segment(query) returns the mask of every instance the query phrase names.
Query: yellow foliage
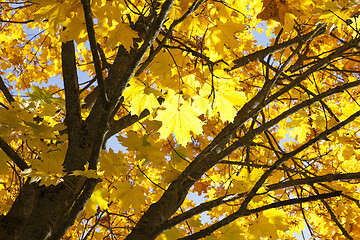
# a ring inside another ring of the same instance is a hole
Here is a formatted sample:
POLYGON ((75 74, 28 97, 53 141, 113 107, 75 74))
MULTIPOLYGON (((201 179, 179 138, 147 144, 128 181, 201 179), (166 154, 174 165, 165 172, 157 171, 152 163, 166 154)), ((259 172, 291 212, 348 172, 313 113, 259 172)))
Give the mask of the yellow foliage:
POLYGON ((176 104, 177 100, 173 97, 172 103, 167 105, 165 110, 159 110, 156 118, 154 119, 162 122, 162 125, 159 130, 160 138, 167 138, 172 132, 175 135, 178 143, 184 146, 191 140, 191 132, 195 135, 202 133, 202 128, 203 122, 197 117, 199 114, 189 103, 188 101, 176 104))
POLYGON ((115 202, 119 208, 120 211, 129 211, 130 207, 134 210, 135 214, 139 214, 142 209, 143 204, 144 206, 145 200, 144 190, 142 187, 138 186, 132 186, 131 183, 127 182, 116 182, 118 183, 114 184, 114 188, 111 194, 110 200, 115 201, 115 202))
POLYGON ((153 89, 142 82, 138 79, 132 79, 129 84, 130 84, 130 87, 126 88, 124 92, 124 97, 129 101, 132 103, 130 107, 130 112, 133 114, 140 116, 140 114, 143 110, 147 109, 151 113, 154 111, 152 110, 160 107, 159 101, 158 103, 157 97, 161 95, 160 92, 153 89))
MULTIPOLYGON (((354 0, 243 0, 199 1, 175 0, 169 11, 164 11, 170 0, 149 1, 139 0, 90 0, 92 23, 86 22, 82 0, 40 0, 22 1, 12 0, 0 3, 0 138, 0 204, 3 218, 12 213, 10 209, 19 193, 32 183, 37 192, 64 187, 76 201, 82 198, 87 184, 95 179, 99 181, 83 211, 63 238, 68 239, 92 239, 124 238, 140 224, 149 211, 158 225, 151 229, 159 240, 176 239, 199 233, 206 239, 292 239, 309 225, 317 238, 324 239, 343 239, 345 230, 355 239, 360 238, 359 184, 360 158, 360 122, 356 118, 346 125, 333 129, 360 111, 359 68, 359 2, 354 0), (79 169, 66 169, 70 150, 79 152, 79 169), (195 210, 203 210, 174 225, 165 225, 195 210), (65 45, 73 42, 74 64, 65 45), (327 193, 340 194, 337 190, 343 195, 320 201, 327 193), (119 149, 113 150, 112 141, 117 141, 119 149), (19 160, 29 167, 19 169, 19 160), (163 204, 160 212, 151 212, 163 204), (293 204, 294 199, 302 199, 301 203, 293 204), (305 178, 310 182, 297 184, 305 178), (252 192, 257 182, 261 185, 252 192), (104 149, 106 140, 110 149, 104 149), (87 32, 90 25, 94 32, 87 32), (89 170, 90 164, 97 165, 89 170)), ((60 213, 67 216, 75 205, 71 205, 60 213)))
POLYGON ((278 231, 286 232, 288 230, 288 226, 282 220, 286 218, 286 213, 280 210, 272 209, 270 209, 265 211, 257 216, 254 222, 254 224, 250 225, 248 229, 247 230, 249 234, 249 238, 247 239, 260 239, 260 237, 267 237, 276 239, 280 238, 279 237, 278 231))
POLYGON ((234 179, 234 182, 229 190, 230 193, 242 193, 251 190, 254 185, 260 178, 264 172, 262 169, 254 169, 250 174, 246 168, 242 168, 240 172, 236 175, 232 176, 232 179, 234 179))

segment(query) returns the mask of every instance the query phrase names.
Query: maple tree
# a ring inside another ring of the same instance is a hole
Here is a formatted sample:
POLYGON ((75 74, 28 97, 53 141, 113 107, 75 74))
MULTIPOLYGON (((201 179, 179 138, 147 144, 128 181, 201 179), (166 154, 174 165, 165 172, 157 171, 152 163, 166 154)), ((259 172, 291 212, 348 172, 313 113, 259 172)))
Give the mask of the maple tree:
POLYGON ((308 228, 312 236, 322 239, 359 239, 360 197, 358 181, 360 177, 359 102, 360 89, 359 70, 360 55, 359 6, 356 0, 306 0, 302 2, 291 0, 149 0, 40 0, 22 1, 10 0, 0 2, 0 183, 0 239, 244 239, 295 239, 294 234, 308 228), (256 31, 265 31, 270 40, 269 46, 262 46, 254 36, 256 31), (106 142, 114 137, 125 149, 117 152, 106 142))

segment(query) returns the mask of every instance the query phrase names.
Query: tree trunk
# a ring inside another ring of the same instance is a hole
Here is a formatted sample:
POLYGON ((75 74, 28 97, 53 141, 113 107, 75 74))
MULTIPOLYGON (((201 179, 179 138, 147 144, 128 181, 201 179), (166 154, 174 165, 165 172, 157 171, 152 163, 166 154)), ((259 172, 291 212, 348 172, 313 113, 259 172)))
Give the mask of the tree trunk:
POLYGON ((60 239, 66 231, 74 222, 77 216, 82 210, 90 196, 97 182, 95 179, 87 179, 84 177, 72 177, 65 178, 63 182, 55 186, 51 185, 47 187, 41 186, 37 183, 29 183, 29 181, 22 187, 21 191, 7 215, 2 218, 0 229, 0 239, 38 240, 41 239, 60 239))

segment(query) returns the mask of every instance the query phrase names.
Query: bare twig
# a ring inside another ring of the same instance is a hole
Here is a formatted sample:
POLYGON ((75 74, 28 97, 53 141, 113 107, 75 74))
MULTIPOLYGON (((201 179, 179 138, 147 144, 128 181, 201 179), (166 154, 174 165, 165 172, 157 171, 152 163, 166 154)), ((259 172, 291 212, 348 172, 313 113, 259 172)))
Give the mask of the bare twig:
POLYGON ((101 98, 102 96, 106 102, 107 101, 107 97, 105 89, 104 81, 101 64, 98 51, 97 44, 95 36, 94 26, 91 10, 90 0, 81 0, 82 6, 83 6, 86 24, 87 31, 89 39, 91 51, 93 56, 94 63, 96 74, 97 81, 100 89, 101 94, 101 98))

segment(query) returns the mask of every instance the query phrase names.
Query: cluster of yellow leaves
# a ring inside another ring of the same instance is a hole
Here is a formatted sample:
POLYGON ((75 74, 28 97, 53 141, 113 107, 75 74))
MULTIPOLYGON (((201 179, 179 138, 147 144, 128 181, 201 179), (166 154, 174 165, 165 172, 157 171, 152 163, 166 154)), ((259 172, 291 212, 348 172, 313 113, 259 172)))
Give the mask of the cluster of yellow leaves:
MULTIPOLYGON (((290 229, 284 221, 287 215, 284 211, 274 209, 270 209, 262 212, 255 217, 250 225, 244 220, 238 220, 220 229, 220 233, 221 239, 229 240, 236 239, 244 240, 247 239, 277 239, 290 229)), ((217 239, 212 236, 204 238, 208 240, 213 239, 217 239)))
POLYGON ((157 115, 156 120, 161 121, 162 125, 159 130, 160 134, 160 138, 167 138, 172 132, 176 137, 179 144, 185 145, 191 140, 190 133, 191 132, 196 135, 202 133, 202 128, 203 122, 196 117, 200 114, 193 108, 192 108, 188 101, 185 101, 181 99, 176 99, 175 95, 170 103, 166 104, 166 110, 160 110, 157 115))
MULTIPOLYGON (((20 103, 14 103, 10 109, 0 109, 0 115, 1 137, 13 142, 15 146, 20 141, 26 141, 27 145, 31 148, 34 153, 37 153, 37 159, 31 159, 32 155, 28 156, 32 168, 27 169, 22 172, 23 176, 31 177, 31 181, 36 182, 41 180, 41 184, 49 185, 59 183, 64 175, 62 166, 62 162, 65 156, 66 149, 66 145, 62 143, 55 147, 47 147, 47 144, 54 142, 59 142, 64 139, 58 132, 64 128, 63 124, 57 123, 55 110, 50 107, 42 106, 38 105, 36 91, 41 92, 38 88, 33 93, 33 95, 28 95, 34 100, 20 103), (36 117, 42 119, 40 123, 36 121, 36 117), (39 112, 35 115, 33 112, 35 108, 39 112)), ((1 158, 2 166, 5 167, 4 162, 8 158, 1 158)), ((45 102, 50 100, 43 96, 42 99, 45 102)), ((5 169, 2 169, 3 173, 6 173, 5 169)))
POLYGON ((123 94, 124 98, 125 98, 132 103, 129 110, 130 110, 131 114, 137 115, 140 116, 141 112, 146 109, 151 113, 153 112, 153 109, 156 109, 160 107, 160 105, 157 99, 157 97, 161 96, 160 92, 147 85, 151 84, 148 81, 145 83, 138 79, 134 78, 129 82, 130 86, 130 87, 126 88, 126 89, 123 94))
POLYGON ((314 18, 328 24, 328 29, 332 29, 336 26, 341 31, 345 29, 358 29, 357 22, 352 14, 356 13, 359 8, 356 1, 350 0, 338 1, 320 0, 322 1, 308 0, 304 1, 288 0, 263 0, 264 7, 257 17, 264 20, 269 21, 270 24, 273 25, 272 21, 279 22, 283 27, 285 32, 290 32, 295 24, 301 22, 314 18), (351 23, 349 23, 345 20, 349 20, 352 19, 351 23), (356 6, 353 8, 348 6, 356 6))
MULTIPOLYGON (((249 64, 246 69, 232 72, 223 71, 235 60, 262 47, 253 39, 253 30, 262 31, 259 25, 263 20, 267 22, 267 32, 274 33, 278 32, 277 24, 283 27, 285 33, 290 33, 296 23, 316 24, 320 22, 333 23, 341 31, 358 28, 355 20, 348 26, 343 20, 352 19, 358 8, 355 1, 342 1, 248 0, 244 1, 227 0, 223 1, 206 1, 201 8, 176 27, 173 33, 173 39, 181 40, 185 45, 180 46, 170 39, 166 44, 170 47, 160 51, 142 74, 132 78, 124 93, 124 103, 115 119, 121 118, 129 112, 138 116, 146 109, 150 114, 148 118, 120 133, 117 139, 125 149, 117 153, 112 150, 102 151, 97 170, 75 171, 71 174, 101 179, 77 225, 67 233, 78 237, 91 228, 93 219, 87 226, 82 218, 87 219, 105 210, 115 214, 103 219, 95 236, 99 239, 104 238, 111 223, 120 235, 126 235, 149 205, 158 200, 164 187, 176 179, 189 163, 216 135, 222 128, 232 121, 238 110, 258 92, 264 81, 263 70, 257 64, 249 64), (203 59, 187 50, 184 46, 204 55, 203 59)), ((31 18, 36 21, 28 24, 28 29, 7 24, 2 30, 0 36, 0 71, 12 89, 23 90, 31 88, 28 101, 22 99, 21 94, 15 98, 21 103, 8 109, 0 108, 0 135, 16 149, 29 147, 22 155, 32 167, 22 174, 47 186, 59 183, 64 175, 62 166, 67 142, 66 137, 58 132, 63 130, 64 110, 63 96, 57 81, 50 78, 61 73, 60 42, 75 40, 78 45, 76 55, 81 71, 89 73, 89 79, 95 76, 90 52, 87 46, 87 34, 82 6, 79 0, 33 0, 29 6, 13 17, 10 12, 2 11, 2 19, 22 20, 31 18), (34 83, 49 82, 51 86, 46 89, 35 87, 34 83), (32 39, 32 31, 44 31, 32 39), (36 116, 44 119, 37 123, 36 116), (53 97, 56 91, 59 97, 53 97)), ((129 1, 117 0, 91 0, 96 37, 110 64, 120 43, 128 52, 143 41, 132 25, 139 19, 136 9, 143 9, 145 18, 149 14, 147 1, 133 1, 135 8, 128 5, 129 1)), ((294 207, 286 211, 273 209, 236 221, 214 233, 209 239, 235 239, 285 238, 287 232, 299 231, 305 227, 298 209, 294 207)), ((306 169, 311 161, 323 154, 322 165, 314 165, 312 172, 319 174, 333 173, 335 165, 340 172, 359 172, 359 156, 357 132, 351 128, 330 136, 332 142, 324 142, 322 148, 309 150, 300 157, 302 166, 306 169)), ((197 182, 191 191, 209 200, 228 194, 247 193, 263 174, 264 170, 219 165, 207 172, 207 176, 197 182)), ((335 119, 326 119, 322 105, 315 104, 310 108, 299 111, 270 130, 274 137, 281 142, 284 149, 292 150, 334 125, 335 119)), ((334 225, 321 216, 325 211, 316 204, 309 203, 304 206, 309 212, 309 221, 325 240, 333 233, 338 231, 334 225)), ((15 195, 9 174, 9 159, 0 150, 0 170, 1 180, 0 191, 2 210, 7 211, 12 201, 6 194, 15 195)), ((339 119, 343 120, 360 109, 357 103, 344 93, 325 101, 339 119)), ((272 165, 277 158, 259 145, 269 146, 265 135, 256 138, 249 154, 253 164, 272 165)), ((192 231, 198 231, 209 223, 203 222, 197 217, 165 232, 159 239, 176 239, 192 231)), ((304 86, 314 93, 322 92, 337 85, 335 76, 324 77, 314 72, 314 81, 304 81, 304 86)), ((356 225, 360 215, 348 208, 338 213, 347 230, 360 231, 356 225)), ((168 29, 173 20, 179 19, 193 2, 177 0, 163 29, 168 29)), ((312 42, 310 54, 315 56, 336 47, 338 42, 325 38, 312 42)), ((293 102, 285 100, 270 104, 263 114, 267 120, 291 107, 293 102)), ((237 206, 224 205, 207 212, 213 221, 237 210, 237 206)), ((294 102, 301 102, 309 96, 297 89, 289 92, 294 102)), ((282 171, 276 171, 269 179, 269 184, 276 183, 288 177, 282 171)), ((274 202, 264 195, 258 195, 253 206, 261 206, 274 202)), ((354 187, 335 185, 355 198, 359 198, 358 190, 354 187)), ((274 193, 275 197, 281 198, 289 193, 295 196, 298 192, 281 190, 274 193)), ((274 55, 277 60, 284 61, 289 55, 290 50, 274 55)), ((243 159, 245 152, 241 149, 231 156, 231 160, 243 159)), ((348 66, 344 61, 335 63, 339 69, 354 68, 359 66, 348 66)), ((182 207, 191 207, 195 204, 188 198, 182 207)), ((354 81, 354 76, 346 76, 343 81, 354 81)), ((348 199, 343 203, 355 208, 348 199)), ((352 126, 359 127, 359 122, 355 121, 352 126)), ((1 103, 6 102, 4 97, 0 96, 1 103)), ((341 207, 341 201, 332 205, 341 207)), ((86 89, 81 96, 88 94, 86 89)), ((356 91, 350 94, 359 95, 356 91)))
MULTIPOLYGON (((60 31, 60 40, 64 42, 71 40, 75 40, 79 43, 86 41, 87 37, 86 27, 83 10, 80 0, 70 0, 62 1, 54 0, 50 1, 38 0, 30 1, 36 4, 40 7, 34 14, 34 20, 39 21, 46 19, 49 25, 49 31, 54 34, 60 31), (65 27, 64 30, 60 28, 65 27)), ((129 25, 122 22, 121 15, 130 12, 128 11, 124 1, 112 1, 110 4, 103 0, 99 0, 95 1, 91 1, 92 12, 98 21, 99 28, 97 28, 97 33, 101 36, 108 38, 106 46, 109 48, 114 48, 120 41, 129 51, 132 44, 132 39, 137 37, 137 33, 129 27, 129 25), (120 10, 120 14, 113 14, 120 10)))
POLYGON ((260 178, 264 172, 262 169, 254 169, 253 171, 249 172, 247 168, 242 168, 240 172, 236 175, 231 177, 234 181, 229 189, 229 193, 233 194, 234 193, 239 193, 246 192, 250 191, 255 184, 260 178))

